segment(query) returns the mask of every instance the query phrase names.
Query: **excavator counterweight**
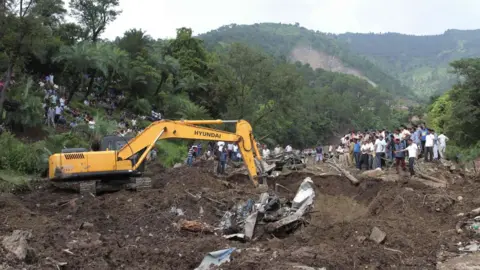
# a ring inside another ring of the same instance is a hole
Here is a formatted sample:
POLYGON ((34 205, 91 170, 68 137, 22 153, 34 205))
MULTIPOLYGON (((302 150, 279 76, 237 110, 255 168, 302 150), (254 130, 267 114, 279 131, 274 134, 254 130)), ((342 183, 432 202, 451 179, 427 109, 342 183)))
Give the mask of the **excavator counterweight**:
POLYGON ((135 189, 148 187, 151 183, 150 179, 142 177, 144 165, 147 156, 158 140, 171 139, 186 139, 233 142, 237 143, 251 180, 256 187, 258 183, 257 164, 261 159, 252 131, 251 125, 245 120, 182 120, 177 121, 167 120, 160 120, 151 124, 135 137, 129 138, 110 136, 106 137, 102 143, 101 151, 89 151, 80 148, 67 149, 61 153, 54 154, 49 157, 49 179, 56 182, 80 183, 80 191, 95 193, 97 185, 122 186, 135 189), (214 125, 226 123, 236 123, 236 132, 232 133, 205 127, 198 125, 214 125))

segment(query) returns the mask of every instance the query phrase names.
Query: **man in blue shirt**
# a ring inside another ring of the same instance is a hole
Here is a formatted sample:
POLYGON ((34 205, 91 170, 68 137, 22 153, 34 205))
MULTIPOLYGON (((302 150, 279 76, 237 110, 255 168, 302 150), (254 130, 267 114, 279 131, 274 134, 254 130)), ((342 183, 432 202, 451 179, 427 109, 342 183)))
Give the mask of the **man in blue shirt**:
POLYGON ((424 126, 426 125, 422 125, 420 130, 421 146, 422 146, 421 153, 423 154, 425 151, 425 147, 426 137, 428 133, 428 129, 424 126))
POLYGON ((359 140, 355 138, 354 141, 354 151, 353 149, 355 163, 357 168, 360 169, 360 164, 361 148, 361 144, 359 140))
POLYGON ((397 173, 400 174, 400 166, 401 166, 403 171, 406 171, 405 156, 405 154, 403 150, 405 149, 404 145, 399 141, 401 140, 397 138, 396 140, 395 138, 394 155, 395 155, 396 169, 397 173))
POLYGON ((226 147, 223 147, 223 148, 219 155, 219 168, 218 173, 221 174, 225 174, 225 170, 227 157, 227 151, 226 147))

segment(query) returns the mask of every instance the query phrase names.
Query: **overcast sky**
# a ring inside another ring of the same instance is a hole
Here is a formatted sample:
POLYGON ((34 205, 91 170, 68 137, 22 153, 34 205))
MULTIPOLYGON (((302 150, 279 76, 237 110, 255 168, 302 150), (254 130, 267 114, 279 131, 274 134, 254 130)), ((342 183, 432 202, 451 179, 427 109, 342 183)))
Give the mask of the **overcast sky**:
POLYGON ((174 37, 176 29, 185 26, 193 29, 195 34, 200 34, 227 24, 250 24, 264 22, 298 23, 307 28, 324 32, 338 33, 351 32, 396 32, 421 35, 442 33, 447 29, 473 29, 480 28, 480 0, 305 0, 119 0, 123 12, 114 23, 108 26, 103 37, 112 39, 131 28, 141 28, 154 38, 161 38, 174 37))

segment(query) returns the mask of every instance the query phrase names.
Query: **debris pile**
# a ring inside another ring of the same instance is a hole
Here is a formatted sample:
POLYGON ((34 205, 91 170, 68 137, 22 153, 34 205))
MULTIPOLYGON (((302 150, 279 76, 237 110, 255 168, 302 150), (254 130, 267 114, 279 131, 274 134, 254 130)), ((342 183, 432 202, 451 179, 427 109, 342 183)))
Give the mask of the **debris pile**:
POLYGON ((305 156, 303 155, 292 152, 283 152, 276 155, 272 155, 270 158, 266 159, 267 164, 268 163, 275 164, 275 170, 277 170, 282 171, 284 168, 290 170, 300 170, 306 168, 306 163, 305 156))
MULTIPOLYGON (((263 231, 277 236, 284 235, 292 232, 302 224, 302 218, 312 206, 315 195, 313 182, 310 177, 306 177, 301 184, 293 200, 288 202, 285 198, 281 198, 272 192, 270 193, 266 192, 261 194, 257 202, 249 198, 246 202, 235 205, 230 211, 226 211, 221 220, 220 227, 225 235, 224 237, 228 239, 243 239, 250 240, 254 239, 255 228, 258 226, 264 227, 263 231)), ((260 238, 260 235, 255 238, 260 238)))

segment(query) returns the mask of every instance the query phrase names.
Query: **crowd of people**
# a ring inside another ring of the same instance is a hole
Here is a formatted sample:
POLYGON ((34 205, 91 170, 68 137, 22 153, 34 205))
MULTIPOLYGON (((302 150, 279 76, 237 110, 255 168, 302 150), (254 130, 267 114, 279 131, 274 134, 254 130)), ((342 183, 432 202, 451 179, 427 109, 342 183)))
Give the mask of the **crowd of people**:
MULTIPOLYGON (((81 109, 69 107, 65 96, 65 90, 54 83, 54 75, 51 74, 46 76, 39 83, 45 95, 43 103, 43 107, 45 111, 45 124, 54 128, 60 126, 74 128, 82 123, 88 124, 89 128, 94 129, 96 123, 93 115, 89 114, 87 110, 81 111, 81 109)), ((113 89, 109 89, 106 94, 100 95, 93 90, 83 101, 83 106, 88 107, 104 109, 106 116, 112 116, 114 110, 121 105, 125 98, 123 94, 113 89)), ((134 114, 123 111, 120 116, 116 133, 121 136, 134 136, 143 130, 137 124, 139 120, 143 120, 154 121, 162 119, 161 113, 152 110, 150 115, 146 116, 138 116, 134 114)))
POLYGON ((418 158, 423 158, 427 162, 433 162, 441 159, 445 159, 446 147, 449 138, 443 133, 439 134, 422 124, 422 125, 410 127, 402 126, 394 131, 381 130, 358 132, 353 131, 341 138, 341 142, 336 149, 336 155, 343 164, 349 166, 354 166, 360 170, 365 169, 383 169, 387 161, 391 162, 396 165, 396 169, 399 174, 401 170, 407 171, 406 161, 408 161, 408 168, 411 175, 415 174, 414 168, 415 162, 418 158))

